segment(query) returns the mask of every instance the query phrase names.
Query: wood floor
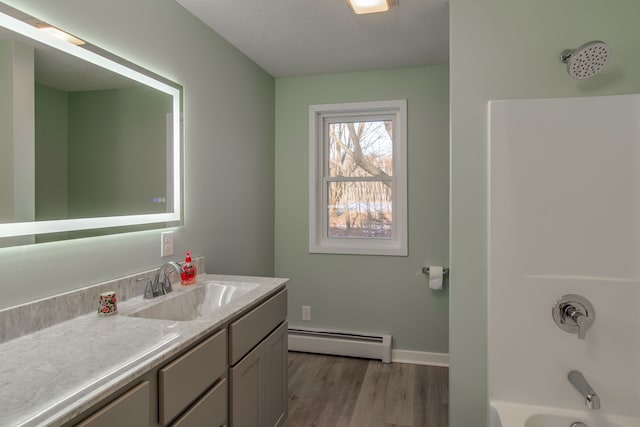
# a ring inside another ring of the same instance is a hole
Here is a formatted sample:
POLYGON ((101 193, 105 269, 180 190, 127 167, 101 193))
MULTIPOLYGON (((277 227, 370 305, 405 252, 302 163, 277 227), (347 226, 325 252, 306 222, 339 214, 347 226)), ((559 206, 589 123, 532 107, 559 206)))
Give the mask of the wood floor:
POLYGON ((312 354, 289 352, 289 415, 283 427, 301 427, 305 426, 326 427, 448 427, 448 368, 394 363, 386 365, 379 361, 312 354))

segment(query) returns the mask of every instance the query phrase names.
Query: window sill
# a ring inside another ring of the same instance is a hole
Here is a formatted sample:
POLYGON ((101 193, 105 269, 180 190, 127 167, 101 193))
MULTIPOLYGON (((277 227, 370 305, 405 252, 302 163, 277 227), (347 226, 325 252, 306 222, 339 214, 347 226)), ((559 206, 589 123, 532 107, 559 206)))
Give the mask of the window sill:
POLYGON ((373 244, 369 241, 363 242, 363 244, 357 244, 357 242, 332 242, 323 242, 319 244, 310 244, 309 249, 309 253, 331 254, 371 255, 378 256, 408 256, 408 251, 406 247, 403 247, 396 242, 389 242, 389 244, 373 244))

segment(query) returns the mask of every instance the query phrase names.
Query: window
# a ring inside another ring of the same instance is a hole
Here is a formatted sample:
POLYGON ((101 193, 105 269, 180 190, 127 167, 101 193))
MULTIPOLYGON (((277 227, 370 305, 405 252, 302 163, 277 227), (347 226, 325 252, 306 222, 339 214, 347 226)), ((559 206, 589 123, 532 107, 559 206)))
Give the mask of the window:
POLYGON ((407 189, 406 166, 406 100, 360 103, 316 105, 309 106, 310 152, 310 178, 309 251, 313 253, 330 253, 407 256, 407 189))

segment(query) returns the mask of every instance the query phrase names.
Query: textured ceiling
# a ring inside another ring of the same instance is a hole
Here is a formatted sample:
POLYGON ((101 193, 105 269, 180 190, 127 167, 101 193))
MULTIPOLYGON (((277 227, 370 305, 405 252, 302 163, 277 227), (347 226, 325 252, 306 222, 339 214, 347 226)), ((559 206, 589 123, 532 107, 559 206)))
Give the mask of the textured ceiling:
POLYGON ((439 64, 448 62, 448 0, 401 0, 390 12, 365 15, 354 15, 346 6, 344 0, 176 0, 184 7, 276 78, 281 77, 439 64))

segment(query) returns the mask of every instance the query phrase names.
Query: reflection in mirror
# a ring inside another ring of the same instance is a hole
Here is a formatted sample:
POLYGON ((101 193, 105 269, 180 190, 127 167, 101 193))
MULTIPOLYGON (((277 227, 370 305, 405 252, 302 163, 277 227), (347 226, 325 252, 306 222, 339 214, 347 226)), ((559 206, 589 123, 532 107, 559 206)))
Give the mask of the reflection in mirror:
POLYGON ((0 150, 0 247, 5 246, 175 225, 181 222, 181 87, 76 38, 69 42, 43 30, 52 28, 45 23, 0 3, 0 150))

